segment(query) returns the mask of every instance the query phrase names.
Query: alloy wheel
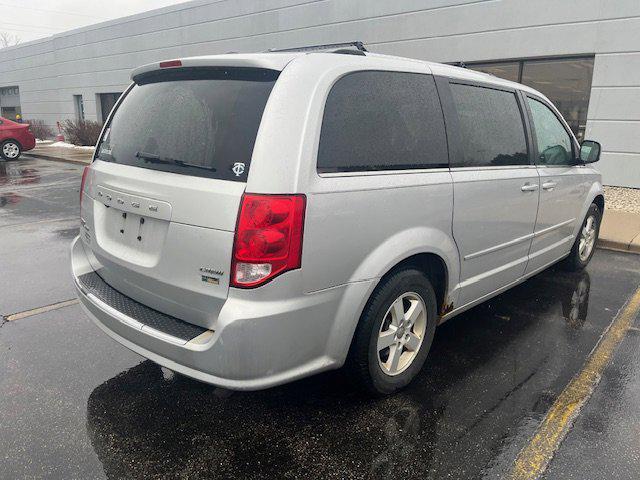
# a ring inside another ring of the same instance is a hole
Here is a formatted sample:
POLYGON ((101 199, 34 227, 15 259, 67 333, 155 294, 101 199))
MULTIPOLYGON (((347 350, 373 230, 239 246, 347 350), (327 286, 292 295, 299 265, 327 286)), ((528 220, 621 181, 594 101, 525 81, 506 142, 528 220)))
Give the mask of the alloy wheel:
POLYGON ((582 229, 581 228, 578 250, 579 257, 582 262, 586 261, 590 256, 594 246, 595 245, 597 221, 594 215, 590 215, 587 219, 582 229))
POLYGON ((13 159, 17 158, 20 152, 20 150, 17 144, 13 142, 6 142, 2 147, 2 153, 5 158, 9 159, 13 159))
POLYGON ((384 317, 379 331, 376 350, 379 365, 383 372, 390 376, 398 375, 408 368, 414 361, 422 344, 425 335, 427 323, 427 311, 425 303, 421 296, 414 292, 409 292, 401 295, 391 304, 384 317))

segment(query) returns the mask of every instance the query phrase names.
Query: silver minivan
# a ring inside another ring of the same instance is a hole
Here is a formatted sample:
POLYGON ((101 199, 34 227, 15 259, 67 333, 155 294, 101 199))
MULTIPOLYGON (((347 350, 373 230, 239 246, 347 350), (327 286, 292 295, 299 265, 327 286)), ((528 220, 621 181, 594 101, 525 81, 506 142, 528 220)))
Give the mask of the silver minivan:
POLYGON ((529 87, 458 67, 370 53, 359 47, 194 57, 151 64, 132 71, 133 82, 115 106, 98 141, 95 158, 82 174, 80 235, 72 244, 72 271, 82 306, 99 328, 124 346, 178 373, 225 388, 247 390, 266 388, 344 365, 357 383, 374 394, 389 394, 408 384, 424 365, 438 324, 521 282, 562 259, 566 268, 584 269, 593 254, 604 205, 600 174, 590 165, 600 157, 600 144, 586 140, 580 147, 566 122, 545 96, 529 87))

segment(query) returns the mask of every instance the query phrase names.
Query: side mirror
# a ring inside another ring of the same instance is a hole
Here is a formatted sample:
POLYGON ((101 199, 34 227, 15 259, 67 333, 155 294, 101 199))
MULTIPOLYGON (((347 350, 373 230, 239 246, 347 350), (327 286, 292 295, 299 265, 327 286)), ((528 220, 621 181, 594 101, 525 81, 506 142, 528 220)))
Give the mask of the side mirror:
POLYGON ((596 163, 599 159, 601 150, 601 146, 599 142, 588 140, 584 140, 580 146, 580 150, 579 157, 582 162, 586 164, 591 163, 596 163))

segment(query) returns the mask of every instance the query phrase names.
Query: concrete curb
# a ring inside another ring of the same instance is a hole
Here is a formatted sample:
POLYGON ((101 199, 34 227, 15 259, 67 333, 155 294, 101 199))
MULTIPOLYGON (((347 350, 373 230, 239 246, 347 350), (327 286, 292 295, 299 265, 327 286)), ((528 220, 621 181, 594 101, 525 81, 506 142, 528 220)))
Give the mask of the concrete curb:
POLYGON ((607 240, 603 240, 599 239, 597 245, 598 248, 616 251, 628 253, 633 253, 640 254, 640 245, 636 243, 637 244, 627 244, 626 242, 607 240))
POLYGON ((640 253, 640 214, 611 210, 605 210, 599 236, 598 247, 613 250, 630 253, 640 253))

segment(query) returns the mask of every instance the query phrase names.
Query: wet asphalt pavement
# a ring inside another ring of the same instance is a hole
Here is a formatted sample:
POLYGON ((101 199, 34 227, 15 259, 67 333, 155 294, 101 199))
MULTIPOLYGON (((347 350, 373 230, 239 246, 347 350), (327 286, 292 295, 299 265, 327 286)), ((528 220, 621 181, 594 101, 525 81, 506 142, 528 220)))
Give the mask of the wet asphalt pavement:
MULTIPOLYGON (((248 393, 228 392, 172 374, 115 343, 90 323, 77 304, 3 324, 0 328, 0 478, 227 478, 233 476, 251 478, 500 478, 508 473, 518 452, 525 446, 553 402, 580 368, 605 329, 640 284, 640 256, 598 250, 586 272, 571 274, 555 268, 439 327, 428 362, 418 379, 402 393, 383 399, 368 399, 355 392, 340 372, 331 372, 267 391, 248 393)), ((26 159, 0 166, 0 314, 6 315, 74 298, 68 263, 69 243, 77 230, 78 196, 81 167, 76 165, 26 159)), ((640 331, 632 329, 618 348, 591 400, 587 403, 545 474, 545 478, 640 478, 640 349, 640 331)))

